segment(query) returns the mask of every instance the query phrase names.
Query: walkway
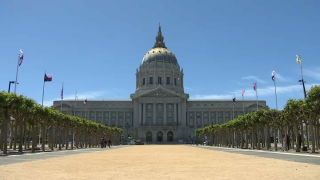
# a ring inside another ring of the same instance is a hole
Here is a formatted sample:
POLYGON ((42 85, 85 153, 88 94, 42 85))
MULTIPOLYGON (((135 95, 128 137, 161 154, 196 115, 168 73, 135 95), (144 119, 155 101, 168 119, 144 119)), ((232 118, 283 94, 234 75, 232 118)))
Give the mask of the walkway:
MULTIPOLYGON (((94 152, 59 156, 59 152, 53 152, 54 158, 43 158, 37 161, 29 161, 5 165, 0 165, 0 180, 24 179, 28 176, 46 180, 55 179, 76 179, 82 180, 87 179, 91 180, 94 179, 123 180, 121 179, 140 180, 148 179, 157 180, 162 180, 166 179, 171 180, 193 180, 197 179, 206 180, 218 179, 253 180, 260 179, 264 180, 281 179, 288 179, 292 180, 297 179, 320 179, 320 166, 318 165, 281 160, 270 158, 259 157, 255 155, 246 155, 226 152, 205 147, 198 148, 190 145, 143 145, 139 146, 123 146, 128 148, 100 149, 94 152)), ((38 159, 37 155, 22 155, 24 156, 4 157, 0 157, 0 162, 5 158, 21 158, 25 156, 32 157, 38 159)))

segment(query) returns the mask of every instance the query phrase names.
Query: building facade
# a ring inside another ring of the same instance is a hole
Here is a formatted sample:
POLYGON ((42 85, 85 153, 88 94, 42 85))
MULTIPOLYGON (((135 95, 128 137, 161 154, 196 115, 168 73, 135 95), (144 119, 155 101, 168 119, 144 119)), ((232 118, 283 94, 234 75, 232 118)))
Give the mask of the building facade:
MULTIPOLYGON (((133 135, 134 137, 143 141, 151 141, 154 143, 177 143, 182 141, 186 142, 193 138, 196 130, 194 129, 204 127, 211 124, 222 124, 244 113, 251 113, 257 109, 257 100, 246 100, 233 102, 232 99, 226 100, 203 100, 189 99, 189 94, 184 92, 184 74, 183 70, 179 65, 175 54, 168 49, 165 45, 161 30, 160 24, 154 47, 144 55, 142 62, 136 72, 136 92, 130 95, 130 99, 126 100, 87 100, 87 104, 83 104, 84 100, 70 100, 54 101, 53 106, 64 113, 82 117, 101 124, 123 128, 125 137, 129 134, 133 135)), ((258 101, 259 108, 267 108, 266 101, 258 101)))

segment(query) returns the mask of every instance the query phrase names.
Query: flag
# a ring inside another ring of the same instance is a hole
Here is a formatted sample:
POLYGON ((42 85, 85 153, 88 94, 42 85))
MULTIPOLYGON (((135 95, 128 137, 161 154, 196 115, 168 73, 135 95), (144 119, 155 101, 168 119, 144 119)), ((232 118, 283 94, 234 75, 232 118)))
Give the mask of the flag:
POLYGON ((19 67, 22 63, 23 61, 23 54, 22 50, 20 50, 19 59, 19 65, 18 63, 19 67))
POLYGON ((242 96, 244 96, 245 92, 245 90, 242 91, 242 96))
POLYGON ((61 101, 63 98, 63 86, 62 84, 61 96, 61 101))
POLYGON ((236 100, 235 96, 232 100, 233 100, 234 103, 236 100))
POLYGON ((87 98, 86 101, 85 99, 83 103, 86 105, 87 103, 87 98))
POLYGON ((75 98, 77 101, 78 97, 77 92, 76 90, 75 98))
POLYGON ((255 92, 257 90, 256 83, 255 81, 253 84, 253 88, 255 92))
POLYGON ((301 59, 300 55, 296 55, 297 59, 296 60, 297 63, 301 65, 301 59))
POLYGON ((51 82, 52 80, 52 75, 48 74, 45 74, 44 77, 44 82, 51 82))
POLYGON ((275 78, 275 71, 272 71, 272 79, 274 82, 275 78))

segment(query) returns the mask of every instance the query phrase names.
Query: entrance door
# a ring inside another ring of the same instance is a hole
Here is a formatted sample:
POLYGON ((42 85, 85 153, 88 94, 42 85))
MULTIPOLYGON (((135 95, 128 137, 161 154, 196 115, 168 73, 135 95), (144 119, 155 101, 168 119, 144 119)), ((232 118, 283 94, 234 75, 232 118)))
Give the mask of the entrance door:
POLYGON ((173 142, 173 132, 171 131, 170 130, 167 134, 167 142, 173 142))
POLYGON ((150 131, 149 130, 146 134, 146 141, 150 143, 151 141, 152 143, 152 132, 150 131))
POLYGON ((163 142, 163 134, 160 130, 157 134, 157 142, 163 142))

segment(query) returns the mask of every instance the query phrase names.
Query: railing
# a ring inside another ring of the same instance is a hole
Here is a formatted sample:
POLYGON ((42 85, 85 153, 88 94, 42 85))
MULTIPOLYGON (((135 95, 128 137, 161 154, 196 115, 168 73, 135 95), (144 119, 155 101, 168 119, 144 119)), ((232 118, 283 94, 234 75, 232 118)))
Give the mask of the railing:
POLYGON ((142 126, 142 130, 151 130, 149 131, 153 130, 155 131, 160 130, 158 131, 163 130, 165 131, 170 130, 177 130, 178 127, 176 126, 142 126))

